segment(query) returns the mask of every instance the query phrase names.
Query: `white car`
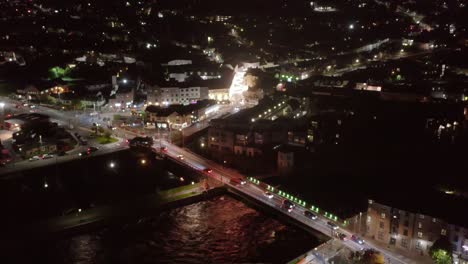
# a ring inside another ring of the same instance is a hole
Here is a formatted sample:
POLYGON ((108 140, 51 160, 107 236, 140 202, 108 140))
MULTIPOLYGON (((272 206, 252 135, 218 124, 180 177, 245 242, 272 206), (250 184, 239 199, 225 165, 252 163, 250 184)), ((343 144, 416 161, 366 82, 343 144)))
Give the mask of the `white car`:
POLYGON ((42 154, 42 159, 49 159, 54 157, 54 155, 50 154, 44 154, 43 156, 42 154))
POLYGON ((268 198, 271 199, 274 197, 273 194, 267 191, 263 194, 268 198))
POLYGON ((34 156, 30 158, 29 157, 29 161, 35 161, 40 160, 40 157, 38 156, 34 156))

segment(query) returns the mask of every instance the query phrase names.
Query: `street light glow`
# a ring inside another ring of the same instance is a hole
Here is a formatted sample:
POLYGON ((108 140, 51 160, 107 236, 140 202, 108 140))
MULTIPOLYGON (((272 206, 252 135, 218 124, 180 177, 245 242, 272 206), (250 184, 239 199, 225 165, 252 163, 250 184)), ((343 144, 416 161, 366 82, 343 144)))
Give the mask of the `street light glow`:
POLYGON ((147 159, 141 159, 140 163, 143 165, 145 165, 147 161, 145 160, 147 159))
POLYGON ((110 162, 109 165, 110 168, 115 168, 116 164, 114 162, 110 162))

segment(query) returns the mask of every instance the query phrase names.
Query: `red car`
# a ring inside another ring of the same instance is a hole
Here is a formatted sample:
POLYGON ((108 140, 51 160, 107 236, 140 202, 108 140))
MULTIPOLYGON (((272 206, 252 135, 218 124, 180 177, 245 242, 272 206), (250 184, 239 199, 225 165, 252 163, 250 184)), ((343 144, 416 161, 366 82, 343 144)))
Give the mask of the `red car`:
POLYGON ((212 173, 212 169, 208 168, 205 168, 203 171, 207 173, 212 173))

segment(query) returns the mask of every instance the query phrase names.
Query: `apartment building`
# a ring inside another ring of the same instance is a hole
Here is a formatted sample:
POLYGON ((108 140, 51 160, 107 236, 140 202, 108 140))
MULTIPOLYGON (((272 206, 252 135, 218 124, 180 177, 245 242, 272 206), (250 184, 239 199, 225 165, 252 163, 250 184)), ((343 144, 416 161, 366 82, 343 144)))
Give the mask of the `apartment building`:
POLYGON ((434 242, 442 236, 446 236, 453 245, 453 256, 456 263, 463 264, 468 264, 468 228, 457 224, 450 224, 445 220, 427 214, 411 212, 379 203, 373 200, 369 200, 366 223, 367 228, 366 232, 366 236, 381 242, 388 244, 389 247, 404 250, 410 253, 422 255, 429 255, 429 251, 434 242))
POLYGON ((198 102, 196 101, 204 100, 208 99, 208 87, 188 87, 184 88, 176 87, 164 87, 162 88, 158 88, 157 87, 158 91, 152 91, 147 94, 147 103, 151 105, 185 105, 198 102))

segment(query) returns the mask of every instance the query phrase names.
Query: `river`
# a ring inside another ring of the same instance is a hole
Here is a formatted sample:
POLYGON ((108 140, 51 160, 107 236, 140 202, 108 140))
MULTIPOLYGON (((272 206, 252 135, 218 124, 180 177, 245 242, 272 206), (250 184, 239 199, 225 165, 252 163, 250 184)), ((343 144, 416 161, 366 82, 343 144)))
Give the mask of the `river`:
POLYGON ((83 264, 106 263, 187 263, 191 264, 200 263, 285 263, 319 244, 318 239, 298 228, 282 223, 266 214, 250 207, 228 195, 224 195, 200 202, 166 211, 156 216, 144 218, 119 226, 110 227, 87 233, 59 239, 45 243, 36 244, 20 253, 14 253, 13 263, 78 263, 83 264))

